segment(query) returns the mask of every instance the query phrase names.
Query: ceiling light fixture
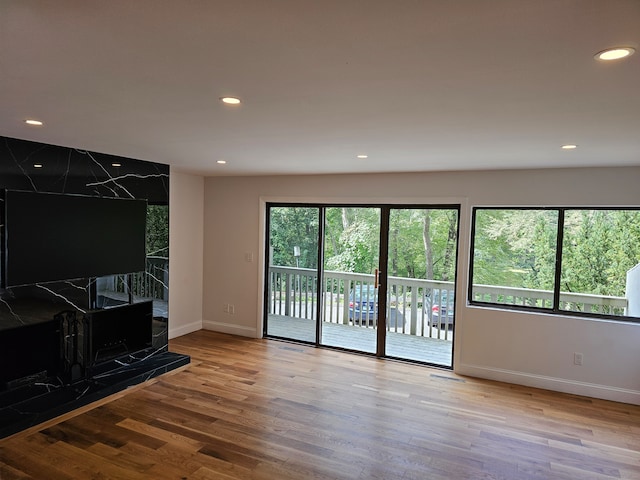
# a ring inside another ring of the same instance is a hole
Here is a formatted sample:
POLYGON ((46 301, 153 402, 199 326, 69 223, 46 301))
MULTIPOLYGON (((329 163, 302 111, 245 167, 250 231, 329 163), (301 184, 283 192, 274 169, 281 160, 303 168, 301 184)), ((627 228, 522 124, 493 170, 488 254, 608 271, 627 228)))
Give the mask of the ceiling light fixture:
POLYGON ((219 160, 215 163, 223 165, 227 163, 225 160, 219 160))
POLYGON ((598 52, 595 56, 596 60, 608 61, 620 59, 627 57, 631 55, 635 52, 635 49, 631 47, 615 47, 598 52))
POLYGON ((111 166, 114 167, 121 167, 121 163, 114 162, 116 163, 112 163, 111 166))
POLYGON ((237 105, 241 103, 241 101, 239 98, 235 97, 221 97, 220 99, 223 103, 231 105, 237 105))
POLYGON ((32 166, 35 168, 43 168, 43 164, 42 164, 37 163, 32 166))
POLYGON ((25 123, 32 126, 42 126, 43 124, 43 122, 38 120, 32 119, 27 119, 26 118, 25 123))
POLYGON ((573 144, 566 144, 561 146, 561 148, 565 150, 572 150, 577 148, 577 145, 573 144))
POLYGON ((361 154, 357 155, 357 158, 360 159, 367 159, 368 157, 368 155, 364 154, 361 154))

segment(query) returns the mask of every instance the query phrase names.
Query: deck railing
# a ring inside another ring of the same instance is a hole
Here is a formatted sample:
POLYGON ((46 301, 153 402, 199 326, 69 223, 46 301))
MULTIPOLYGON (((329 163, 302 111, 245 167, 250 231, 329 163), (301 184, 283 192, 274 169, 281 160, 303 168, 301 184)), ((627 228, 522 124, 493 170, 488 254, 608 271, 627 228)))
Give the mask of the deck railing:
MULTIPOLYGON (((387 331, 445 339, 452 339, 452 330, 447 328, 438 329, 432 322, 431 310, 424 306, 425 295, 437 292, 448 291, 443 297, 453 299, 454 282, 442 282, 389 276, 387 294, 387 331)), ((312 269, 272 266, 270 270, 269 293, 269 313, 274 314, 315 320, 319 297, 317 293, 317 271, 312 269)), ((325 322, 356 325, 365 328, 375 328, 378 321, 370 321, 366 311, 350 309, 350 295, 356 291, 364 303, 377 301, 369 297, 369 293, 374 284, 374 275, 329 271, 325 271, 324 275, 322 295, 325 301, 323 312, 325 322)), ((447 311, 445 315, 438 317, 438 323, 453 324, 453 311, 447 311)))
MULTIPOLYGON (((269 314, 281 315, 316 320, 318 300, 324 297, 323 322, 350 324, 373 329, 378 322, 370 322, 365 312, 354 313, 350 306, 352 292, 358 292, 365 303, 374 299, 367 298, 374 282, 374 275, 324 271, 321 296, 317 291, 317 270, 292 267, 271 266, 269 270, 269 314)), ((440 298, 443 303, 450 302, 446 307, 451 307, 454 296, 454 283, 388 276, 386 327, 388 331, 448 340, 452 338, 452 329, 442 326, 453 325, 453 308, 442 308, 440 313, 447 312, 435 318, 426 298, 440 298)), ((512 305, 526 305, 551 308, 554 293, 550 291, 483 285, 473 285, 473 300, 512 305)), ((629 301, 625 298, 560 292, 560 308, 564 310, 621 315, 625 313, 629 301)))
MULTIPOLYGON (((473 299, 478 301, 501 304, 531 306, 542 308, 553 308, 553 292, 546 290, 526 289, 510 287, 483 285, 473 285, 473 299)), ((597 313, 609 315, 627 315, 628 298, 620 297, 564 292, 560 292, 559 305, 560 310, 580 312, 597 313)))
MULTIPOLYGON (((148 256, 146 260, 146 271, 132 274, 132 281, 131 290, 135 296, 150 299, 168 301, 168 258, 156 256, 148 256)), ((108 279, 110 285, 104 288, 120 293, 128 293, 127 281, 124 275, 117 275, 108 279)))

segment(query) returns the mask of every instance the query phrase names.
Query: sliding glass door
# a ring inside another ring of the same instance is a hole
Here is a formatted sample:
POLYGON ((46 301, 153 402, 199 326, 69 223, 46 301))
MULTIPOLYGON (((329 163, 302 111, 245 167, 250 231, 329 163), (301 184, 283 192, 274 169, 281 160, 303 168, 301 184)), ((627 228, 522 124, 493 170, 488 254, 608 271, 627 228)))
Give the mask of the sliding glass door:
POLYGON ((457 255, 459 210, 457 206, 274 205, 267 206, 267 247, 268 267, 265 279, 265 335, 356 351, 450 367, 452 362, 455 309, 455 272, 457 255))
POLYGON ((319 298, 317 286, 318 273, 319 229, 320 208, 301 206, 271 206, 267 210, 268 240, 268 262, 266 302, 266 334, 271 336, 315 343, 317 335, 316 324, 319 298))
POLYGON ((391 208, 389 214, 389 226, 386 285, 387 289, 389 328, 385 337, 385 352, 388 356, 440 365, 450 366, 452 361, 453 333, 455 313, 455 277, 458 237, 458 208, 391 208))
POLYGON ((322 311, 321 335, 320 343, 324 345, 371 353, 376 353, 378 321, 378 281, 376 275, 379 269, 380 249, 380 208, 342 206, 342 207, 325 207, 324 238, 324 265, 323 276, 324 307, 322 311))

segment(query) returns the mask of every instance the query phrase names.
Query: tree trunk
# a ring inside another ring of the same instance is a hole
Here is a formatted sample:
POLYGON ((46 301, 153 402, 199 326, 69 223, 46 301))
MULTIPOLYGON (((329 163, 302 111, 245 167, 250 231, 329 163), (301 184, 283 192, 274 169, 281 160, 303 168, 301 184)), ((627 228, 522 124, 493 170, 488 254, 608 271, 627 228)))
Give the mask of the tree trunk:
POLYGON ((434 272, 433 271, 433 254, 431 241, 430 234, 430 221, 431 223, 430 213, 431 211, 427 209, 424 212, 423 241, 425 253, 426 273, 426 279, 431 280, 433 279, 434 272))
POLYGON ((448 214, 449 224, 448 235, 444 257, 443 270, 443 274, 442 281, 450 281, 449 275, 450 267, 454 257, 454 253, 456 245, 457 231, 457 215, 453 213, 448 214))
MULTIPOLYGON (((390 251, 391 269, 390 276, 398 276, 398 236, 399 230, 397 224, 390 233, 390 245, 391 253, 390 251)), ((392 294, 397 294, 396 290, 396 286, 394 283, 392 294)))
POLYGON ((390 240, 391 250, 390 254, 391 256, 391 269, 390 276, 398 276, 398 235, 399 231, 397 226, 390 232, 391 236, 390 240))
POLYGON ((342 208, 342 218, 343 230, 347 230, 351 223, 349 216, 349 213, 347 208, 342 208))

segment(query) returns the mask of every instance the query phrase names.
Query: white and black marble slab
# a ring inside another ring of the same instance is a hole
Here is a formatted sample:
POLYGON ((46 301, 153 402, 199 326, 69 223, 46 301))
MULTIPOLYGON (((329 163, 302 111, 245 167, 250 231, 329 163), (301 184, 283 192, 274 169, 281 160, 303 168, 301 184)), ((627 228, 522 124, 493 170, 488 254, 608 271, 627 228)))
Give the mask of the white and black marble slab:
MULTIPOLYGON (((160 373, 176 363, 188 361, 188 357, 168 353, 168 237, 169 165, 87 151, 79 148, 51 145, 0 136, 0 247, 5 246, 4 191, 9 190, 138 199, 146 199, 150 208, 163 209, 164 216, 155 217, 154 238, 147 238, 147 268, 145 272, 132 272, 139 283, 153 283, 153 336, 152 351, 156 353, 137 369, 128 364, 129 360, 125 359, 106 366, 107 370, 99 372, 106 377, 86 379, 89 394, 80 397, 96 399, 113 392, 114 385, 125 385, 140 381, 151 371, 160 373), (108 380, 110 367, 113 371, 115 380, 108 380)), ((83 278, 6 288, 0 287, 0 344, 4 331, 50 321, 60 312, 73 311, 81 318, 88 311, 134 301, 148 300, 128 291, 129 285, 121 293, 103 293, 114 281, 123 284, 121 276, 117 278, 83 278)), ((15 382, 11 388, 6 384, 0 386, 0 436, 28 427, 54 414, 59 414, 79 406, 78 401, 71 401, 81 384, 65 385, 65 381, 47 371, 48 378, 42 382, 42 372, 38 372, 33 381, 15 382)), ((32 346, 39 343, 25 340, 17 355, 30 355, 32 346)), ((10 369, 21 358, 11 358, 11 362, 0 365, 1 369, 10 369)), ((5 256, 0 254, 0 278, 4 270, 5 256)), ((141 360, 132 357, 132 363, 141 360)))

